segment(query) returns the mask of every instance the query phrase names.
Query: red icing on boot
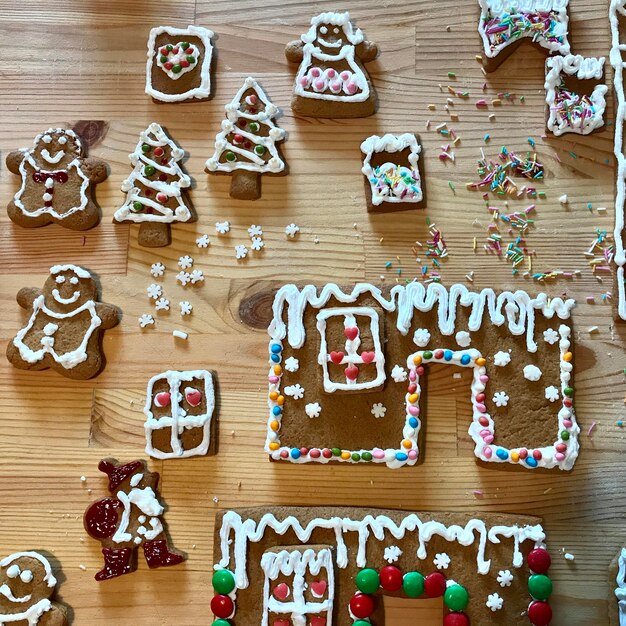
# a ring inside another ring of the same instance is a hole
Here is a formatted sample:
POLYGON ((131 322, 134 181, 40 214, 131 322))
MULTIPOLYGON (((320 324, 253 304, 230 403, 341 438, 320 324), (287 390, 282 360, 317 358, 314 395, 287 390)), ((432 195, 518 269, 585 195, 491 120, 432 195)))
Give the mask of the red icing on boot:
POLYGON ((102 581, 132 572, 131 560, 133 555, 133 549, 129 548, 114 549, 112 548, 102 548, 105 563, 103 569, 94 576, 97 581, 102 581))
POLYGON ((99 540, 112 537, 116 530, 118 521, 118 514, 117 510, 123 505, 117 498, 104 498, 92 504, 87 510, 84 515, 84 526, 87 532, 91 537, 99 540))
POLYGON ((147 563, 150 568, 155 568, 180 564, 185 560, 185 557, 181 554, 170 552, 167 544, 167 540, 163 539, 164 540, 146 541, 143 546, 144 554, 147 563))

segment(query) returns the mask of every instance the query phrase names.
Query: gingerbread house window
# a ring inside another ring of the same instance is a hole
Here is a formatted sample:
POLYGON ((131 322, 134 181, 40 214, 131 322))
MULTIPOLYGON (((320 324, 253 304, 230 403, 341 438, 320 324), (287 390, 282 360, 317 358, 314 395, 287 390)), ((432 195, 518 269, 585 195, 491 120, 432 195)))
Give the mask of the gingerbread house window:
POLYGON ((381 387, 385 380, 385 360, 381 345, 379 315, 374 309, 366 307, 347 307, 343 308, 330 308, 320 311, 317 316, 317 327, 321 337, 318 361, 322 368, 324 389, 328 393, 338 391, 360 391, 373 390, 381 387), (337 333, 337 326, 342 324, 343 332, 337 333))

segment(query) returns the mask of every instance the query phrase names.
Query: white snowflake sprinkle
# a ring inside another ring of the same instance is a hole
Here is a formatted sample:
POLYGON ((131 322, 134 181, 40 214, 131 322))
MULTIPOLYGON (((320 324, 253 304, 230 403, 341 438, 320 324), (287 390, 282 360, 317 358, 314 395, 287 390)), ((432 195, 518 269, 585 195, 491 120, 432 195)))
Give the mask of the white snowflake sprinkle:
POLYGON ((198 269, 194 269, 189 275, 189 278, 192 284, 196 284, 198 282, 204 281, 204 276, 203 271, 198 269))
POLYGON ((489 595, 487 600, 486 605, 492 612, 495 612, 502 609, 504 601, 502 597, 501 597, 496 593, 489 595))
POLYGON ((559 339, 559 335, 557 331, 551 328, 549 328, 543 332, 543 336, 545 341, 551 345, 556 343, 559 339))
POLYGON ((257 225, 252 224, 248 229, 248 233, 251 239, 255 237, 259 237, 263 235, 262 227, 257 225))
POLYGON ((405 369, 400 365, 396 364, 392 369, 391 376, 394 382, 398 383, 406 381, 407 377, 407 373, 405 369))
POLYGON ((499 351, 494 356, 494 365, 496 366, 503 367, 510 363, 511 357, 509 352, 499 351))
POLYGON ((283 391, 284 391, 285 395, 292 397, 296 400, 301 399, 304 395, 304 388, 298 384, 293 384, 295 385, 285 387, 283 391))
POLYGON ((384 551, 384 560, 391 564, 398 561, 399 557, 401 556, 403 552, 399 547, 395 546, 387 546, 384 551))
POLYGON ((291 223, 285 227, 285 233, 289 238, 293 238, 297 235, 300 230, 299 225, 298 227, 295 223, 291 223))
POLYGON ((251 246, 252 250, 256 251, 260 251, 264 246, 264 242, 263 241, 260 237, 253 237, 251 240, 251 246))
POLYGON ((235 248, 235 253, 236 259, 243 259, 243 258, 247 257, 248 251, 248 250, 246 246, 241 244, 242 245, 237 245, 235 248))
POLYGON ((165 266, 160 262, 156 262, 151 265, 151 267, 150 272, 154 278, 163 276, 165 271, 165 266))
POLYGON ((191 278, 190 274, 189 273, 184 271, 180 271, 176 276, 177 281, 183 286, 185 286, 190 282, 191 278))
POLYGON ((157 311, 164 310, 169 310, 169 300, 163 297, 162 297, 155 301, 155 308, 157 311))
POLYGON ((226 221, 222 222, 216 222, 216 225, 215 225, 217 233, 221 235, 227 234, 230 230, 230 223, 229 221, 226 221))
POLYGON ((471 337, 468 331, 460 331, 456 333, 455 337, 457 344, 461 347, 468 347, 471 342, 471 337))
POLYGON ((508 405, 509 397, 504 391, 499 391, 494 394, 493 398, 493 402, 495 403, 497 407, 503 407, 508 405))
POLYGON ((163 292, 161 286, 155 283, 153 283, 147 287, 147 294, 150 298, 155 300, 161 296, 163 292))
POLYGON ((542 375, 542 371, 536 366, 532 364, 524 366, 523 370, 524 376, 527 380, 532 381, 538 381, 542 375))
POLYGON ((502 588, 511 586, 514 577, 510 570, 500 570, 497 577, 497 581, 502 588))
POLYGON ((554 386, 550 386, 545 389, 545 398, 551 402, 554 402, 558 400, 560 396, 560 393, 558 388, 554 386))
POLYGON ((180 311, 181 315, 186 316, 184 315, 188 315, 192 313, 193 308, 192 304, 188 301, 180 301, 179 303, 180 311))
POLYGON ((451 561, 450 557, 445 553, 439 553, 435 555, 433 562, 438 570, 444 569, 448 569, 451 561))
POLYGON ((314 418, 319 417, 321 412, 321 408, 320 404, 316 402, 317 403, 310 403, 305 405, 305 412, 309 418, 314 418))
POLYGON ((180 257, 178 261, 178 263, 179 267, 183 270, 187 270, 188 269, 192 266, 194 261, 192 257, 188 255, 183 255, 185 256, 180 257))
POLYGON ((413 338, 415 344, 420 347, 425 347, 430 340, 431 336, 430 332, 424 328, 420 328, 415 331, 413 338))
POLYGON ((387 409, 386 408, 382 403, 375 403, 372 407, 371 412, 374 417, 378 419, 384 417, 387 409))
POLYGON ((296 372, 299 368, 299 361, 297 358, 293 357, 289 357, 285 360, 284 365, 285 369, 290 372, 296 372))
POLYGON ((149 325, 154 325, 155 321, 154 322, 154 317, 150 314, 142 314, 138 319, 139 324, 141 328, 144 328, 149 325))
POLYGON ((210 240, 208 234, 203 234, 205 235, 202 235, 196 239, 196 244, 198 248, 208 248, 210 244, 210 240))

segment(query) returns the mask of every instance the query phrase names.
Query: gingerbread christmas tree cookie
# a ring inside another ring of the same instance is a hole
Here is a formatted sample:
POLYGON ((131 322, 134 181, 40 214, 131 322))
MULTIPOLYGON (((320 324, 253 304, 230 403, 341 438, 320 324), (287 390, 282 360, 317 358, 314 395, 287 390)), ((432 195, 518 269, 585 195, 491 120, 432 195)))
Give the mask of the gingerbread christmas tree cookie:
POLYGON ((362 171, 366 179, 365 183, 368 211, 377 212, 417 208, 422 206, 424 196, 419 168, 419 159, 421 148, 415 135, 408 133, 398 135, 387 134, 381 137, 375 135, 367 138, 361 145, 361 151, 364 156, 362 171))
POLYGON ((217 136, 215 142, 215 154, 206 161, 206 172, 213 173, 232 174, 230 194, 233 198, 248 200, 258 199, 261 195, 261 178, 263 174, 278 175, 285 174, 285 163, 279 153, 276 143, 285 139, 286 134, 284 130, 275 125, 274 120, 280 110, 269 101, 265 93, 254 78, 248 77, 232 101, 225 108, 227 117, 222 123, 222 130, 217 136))
POLYGON ((99 373, 105 362, 100 340, 102 332, 115 326, 119 320, 119 312, 116 307, 98 301, 98 287, 90 272, 80 267, 67 264, 53 266, 43 289, 23 288, 17 293, 17 302, 22 308, 31 310, 29 321, 7 346, 7 358, 16 368, 34 370, 52 368, 68 378, 87 379, 99 373))
POLYGON ((55 593, 57 580, 53 573, 51 565, 47 558, 38 552, 30 551, 13 553, 0 561, 0 624, 26 624, 30 626, 66 626, 68 622, 66 607, 51 600, 55 593))
POLYGON ((36 137, 32 148, 15 151, 8 154, 6 161, 8 170, 21 177, 21 187, 7 208, 8 215, 15 223, 25 227, 36 227, 56 223, 73 230, 85 230, 94 227, 100 220, 100 211, 93 198, 94 185, 105 180, 108 174, 106 162, 85 155, 80 139, 73 131, 59 128, 51 128, 36 137))
POLYGON ((164 102, 177 102, 196 99, 202 100, 211 97, 211 68, 213 48, 211 40, 214 36, 213 32, 205 28, 191 25, 184 29, 167 26, 159 26, 151 30, 148 42, 148 56, 146 72, 146 93, 156 100, 164 102))
POLYGON ((169 245, 171 241, 171 224, 177 222, 193 222, 197 219, 185 191, 191 184, 191 179, 182 169, 179 163, 186 153, 175 144, 159 124, 153 122, 140 136, 136 149, 129 157, 134 168, 130 176, 122 184, 122 190, 127 194, 125 202, 114 214, 114 223, 132 222, 140 224, 138 239, 140 245, 148 247, 160 247, 169 245))
POLYGON ((109 490, 113 495, 93 503, 84 513, 84 525, 88 534, 102 543, 102 552, 105 560, 103 569, 96 574, 96 580, 101 581, 132 572, 136 567, 135 553, 140 546, 150 569, 181 564, 185 559, 184 555, 174 550, 170 549, 162 517, 165 509, 158 498, 157 492, 159 477, 158 472, 148 472, 144 461, 135 461, 120 465, 113 459, 105 459, 100 462, 98 468, 109 477, 109 490))
POLYGON ((292 105, 293 111, 300 115, 319 118, 357 118, 370 116, 376 111, 377 99, 375 91, 364 64, 374 60, 378 54, 377 44, 365 40, 362 30, 353 28, 349 13, 326 12, 313 17, 309 31, 301 36, 300 40, 289 42, 285 51, 288 61, 300 64, 296 77, 292 105))

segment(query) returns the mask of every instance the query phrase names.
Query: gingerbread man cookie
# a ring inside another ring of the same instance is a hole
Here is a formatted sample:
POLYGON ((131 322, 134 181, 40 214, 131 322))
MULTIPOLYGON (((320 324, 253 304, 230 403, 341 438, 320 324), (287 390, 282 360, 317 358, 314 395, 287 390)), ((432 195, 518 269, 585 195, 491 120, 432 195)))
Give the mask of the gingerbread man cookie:
POLYGON ((49 562, 45 557, 35 551, 14 553, 0 561, 0 624, 26 623, 30 626, 67 626, 67 617, 65 607, 50 600, 54 593, 57 582, 49 562))
POLYGON ((115 496, 102 499, 92 504, 84 513, 84 526, 89 535, 101 542, 104 559, 104 568, 96 574, 95 579, 101 581, 130 573, 136 569, 135 551, 141 546, 147 563, 150 568, 176 565, 186 560, 184 555, 169 548, 162 518, 164 508, 157 496, 159 476, 158 472, 148 472, 144 461, 135 461, 120 465, 113 459, 103 459, 97 467, 109 477, 109 491, 115 496))
POLYGON ((371 116, 376 110, 377 99, 375 91, 364 64, 374 60, 378 54, 378 46, 374 43, 366 41, 360 29, 353 29, 348 12, 340 13, 326 12, 313 17, 309 31, 301 36, 301 40, 290 42, 284 51, 289 62, 301 63, 296 78, 292 106, 293 111, 300 115, 318 118, 357 118, 371 116))
POLYGON ((97 301, 98 291, 96 283, 88 271, 78 266, 66 264, 53 266, 43 289, 23 288, 17 293, 17 302, 24 309, 31 309, 31 315, 27 323, 7 346, 7 358, 18 369, 39 370, 51 367, 68 378, 87 379, 96 375, 104 365, 104 357, 100 343, 100 332, 116 325, 120 319, 117 307, 97 301))
POLYGON ((39 227, 55 222, 71 230, 87 230, 97 225, 100 219, 100 212, 93 198, 93 186, 105 180, 108 174, 106 162, 85 156, 80 139, 72 130, 51 128, 35 138, 33 148, 14 151, 8 154, 6 161, 8 170, 21 177, 21 187, 7 208, 10 219, 22 227, 39 227))

